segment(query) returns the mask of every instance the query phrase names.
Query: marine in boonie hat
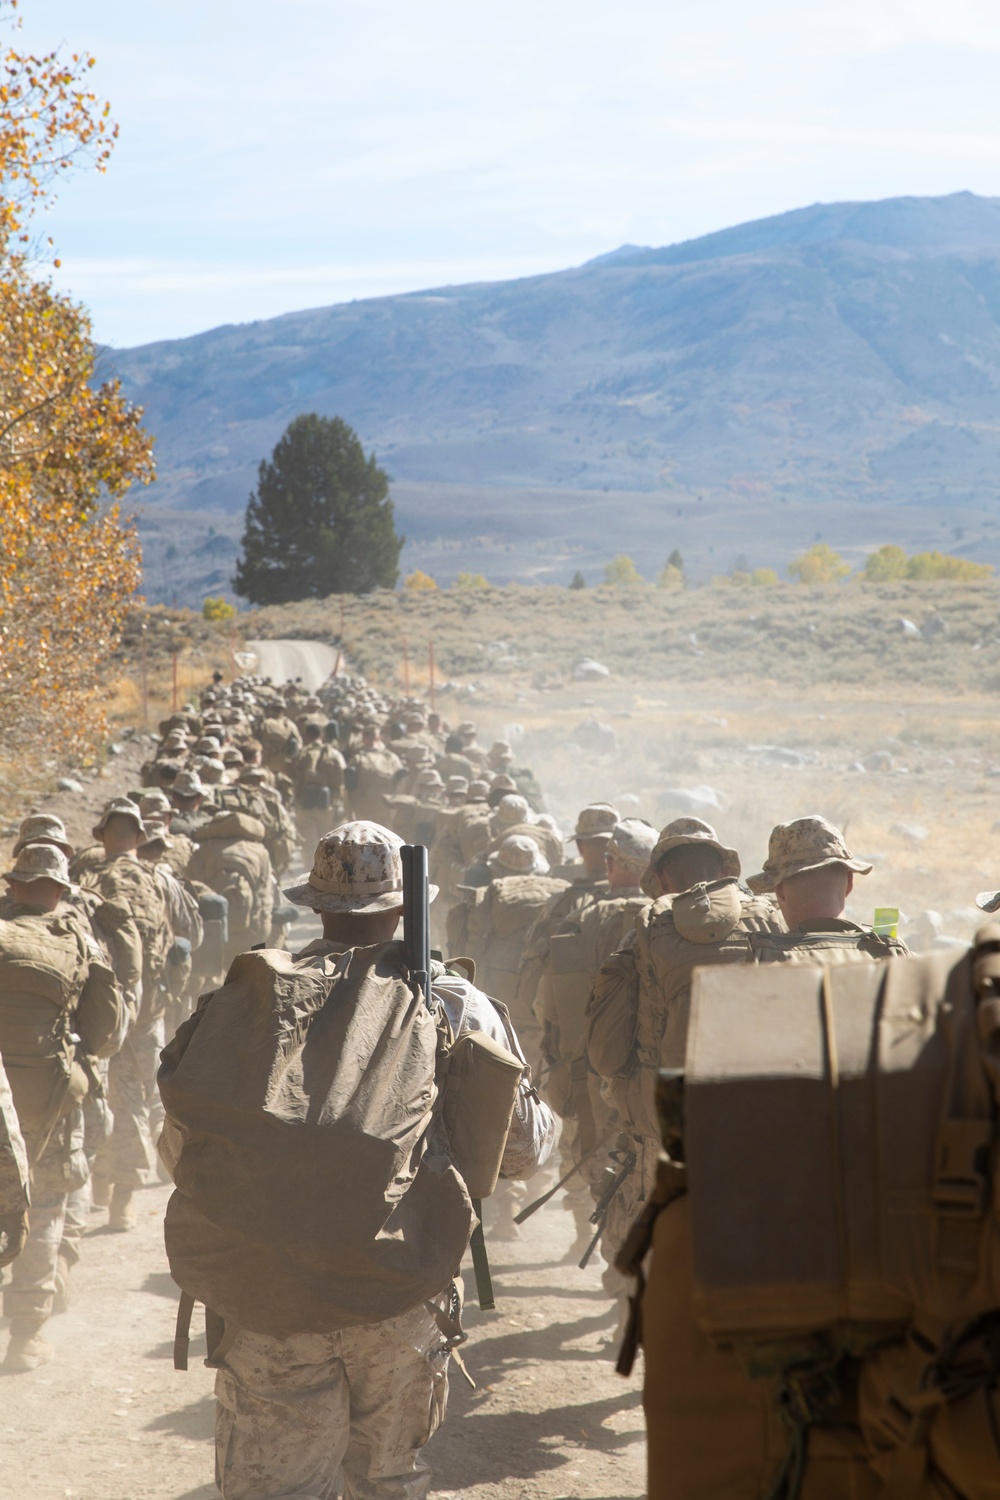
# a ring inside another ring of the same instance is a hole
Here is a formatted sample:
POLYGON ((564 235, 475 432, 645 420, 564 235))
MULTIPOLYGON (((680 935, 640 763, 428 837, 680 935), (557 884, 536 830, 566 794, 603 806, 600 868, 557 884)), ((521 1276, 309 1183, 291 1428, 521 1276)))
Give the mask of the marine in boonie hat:
MULTIPOLYGON (((363 914, 387 911, 402 906, 403 880, 400 850, 403 842, 394 832, 374 822, 351 821, 340 825, 322 838, 316 847, 312 869, 307 879, 282 891, 287 899, 298 905, 321 911, 363 914)), ((428 899, 433 900, 438 893, 438 886, 430 885, 428 899)))
POLYGON ((487 868, 496 875, 506 875, 547 874, 551 867, 535 841, 526 835, 510 834, 503 838, 498 847, 487 858, 487 868))
POLYGON ((613 857, 617 863, 634 872, 638 880, 648 865, 651 852, 657 841, 657 832, 646 820, 637 818, 624 818, 613 829, 605 852, 607 857, 613 857))
POLYGON ((757 894, 774 891, 777 885, 794 876, 838 864, 855 873, 869 874, 873 866, 852 856, 847 848, 840 830, 819 815, 803 817, 775 827, 770 836, 768 858, 761 873, 748 878, 747 885, 757 894))
POLYGON ((508 794, 501 798, 494 811, 492 821, 498 829, 532 821, 531 811, 527 800, 520 795, 508 794))
POLYGON ((37 843, 49 844, 62 851, 67 858, 72 857, 74 850, 62 820, 52 814, 40 813, 29 815, 21 822, 13 852, 15 859, 26 845, 37 843))
POLYGON ((484 780, 479 778, 475 778, 468 783, 468 800, 474 802, 486 802, 490 789, 489 783, 484 780))
POLYGON ((99 839, 111 816, 122 816, 132 820, 141 834, 143 830, 143 819, 138 805, 128 797, 112 798, 106 805, 99 821, 92 829, 93 836, 99 839))
POLYGON ((28 843, 22 847, 11 870, 4 872, 2 877, 8 884, 16 882, 26 884, 45 879, 54 881, 68 889, 71 885, 67 858, 61 849, 50 843, 28 843))
POLYGON ((198 775, 196 770, 190 769, 180 770, 172 784, 173 795, 185 799, 205 796, 206 792, 206 787, 198 775))
POLYGON ((609 839, 620 820, 619 812, 610 804, 601 802, 588 805, 579 814, 572 839, 578 842, 582 839, 609 839))
POLYGON ((144 820, 154 817, 169 815, 172 811, 172 805, 165 793, 158 789, 144 791, 139 798, 138 806, 144 820))
POLYGON ((656 877, 660 864, 674 849, 688 845, 703 845, 717 849, 724 859, 722 878, 738 878, 741 873, 741 861, 737 851, 722 844, 712 826, 703 820, 690 816, 683 816, 673 820, 662 829, 651 851, 648 864, 640 882, 643 891, 655 899, 661 893, 656 877))

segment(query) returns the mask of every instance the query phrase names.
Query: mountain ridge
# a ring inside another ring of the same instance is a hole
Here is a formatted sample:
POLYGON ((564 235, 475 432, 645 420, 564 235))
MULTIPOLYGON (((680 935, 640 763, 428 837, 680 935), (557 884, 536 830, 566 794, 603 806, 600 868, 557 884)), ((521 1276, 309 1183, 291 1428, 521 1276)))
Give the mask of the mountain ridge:
MULTIPOLYGON (((490 532, 515 536, 521 492, 608 492, 608 515, 563 540, 586 547, 609 526, 627 539, 640 494, 667 524, 700 496, 728 510, 752 499, 779 534, 782 500, 814 505, 820 517, 843 506, 899 506, 903 530, 907 506, 994 515, 1000 457, 1000 200, 960 192, 941 197, 813 205, 663 248, 623 246, 575 268, 511 281, 455 285, 302 311, 109 354, 130 396, 146 406, 162 475, 145 508, 233 515, 241 511, 263 459, 293 416, 311 409, 348 420, 414 505, 434 485, 499 497, 490 532)), ((421 536, 420 511, 401 507, 402 530, 421 536)))

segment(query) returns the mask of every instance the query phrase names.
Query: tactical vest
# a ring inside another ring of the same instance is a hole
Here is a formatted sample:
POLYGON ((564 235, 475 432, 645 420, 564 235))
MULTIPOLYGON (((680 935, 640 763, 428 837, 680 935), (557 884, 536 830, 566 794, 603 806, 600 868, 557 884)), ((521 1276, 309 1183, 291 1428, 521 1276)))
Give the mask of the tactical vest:
POLYGON ((77 914, 65 909, 46 915, 23 914, 0 920, 0 1049, 20 1123, 33 1161, 37 1160, 58 1119, 72 1103, 81 1100, 87 1092, 86 1078, 75 1059, 73 1017, 89 974, 90 956, 87 939, 77 914))

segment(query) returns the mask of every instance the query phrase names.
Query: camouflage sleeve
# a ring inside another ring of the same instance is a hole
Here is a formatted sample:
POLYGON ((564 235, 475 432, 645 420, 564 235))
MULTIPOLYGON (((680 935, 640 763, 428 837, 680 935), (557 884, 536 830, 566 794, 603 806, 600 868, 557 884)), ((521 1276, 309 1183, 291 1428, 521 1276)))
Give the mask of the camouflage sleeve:
POLYGON ((21 1213, 27 1208, 29 1175, 26 1151, 6 1074, 0 1061, 0 1217, 21 1213))

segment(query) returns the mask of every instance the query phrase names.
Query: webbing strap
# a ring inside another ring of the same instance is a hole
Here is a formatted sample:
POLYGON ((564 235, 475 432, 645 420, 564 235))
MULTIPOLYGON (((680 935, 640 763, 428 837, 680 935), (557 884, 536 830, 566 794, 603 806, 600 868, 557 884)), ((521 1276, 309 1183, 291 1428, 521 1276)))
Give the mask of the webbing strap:
POLYGON ((181 1291, 178 1304, 173 1351, 173 1363, 175 1370, 187 1371, 190 1340, 190 1328, 195 1299, 185 1291, 181 1291))
POLYGON ((479 1306, 482 1311, 495 1310, 495 1300, 482 1221, 482 1200, 474 1199, 473 1206, 477 1219, 470 1242, 479 1306))
POLYGON ((847 1290, 849 1271, 849 1243, 844 1192, 839 1090, 840 1078, 832 995, 830 969, 824 967, 822 977, 822 999, 831 1095, 831 1119, 832 1133, 831 1144, 834 1180, 834 1196, 840 1269, 838 1292, 842 1317, 849 1317, 847 1290))

